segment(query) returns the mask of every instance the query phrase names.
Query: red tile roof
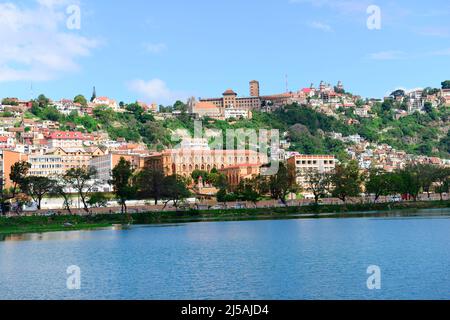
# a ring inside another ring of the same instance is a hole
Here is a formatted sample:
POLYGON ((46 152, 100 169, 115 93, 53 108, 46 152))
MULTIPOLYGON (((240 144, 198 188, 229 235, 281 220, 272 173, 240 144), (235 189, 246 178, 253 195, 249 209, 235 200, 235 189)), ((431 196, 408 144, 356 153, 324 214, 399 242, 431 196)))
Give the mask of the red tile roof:
POLYGON ((238 95, 231 89, 229 89, 227 90, 222 94, 225 95, 238 95))
POLYGON ((49 139, 56 140, 92 140, 92 137, 86 136, 83 133, 79 132, 69 132, 55 131, 50 134, 49 139))

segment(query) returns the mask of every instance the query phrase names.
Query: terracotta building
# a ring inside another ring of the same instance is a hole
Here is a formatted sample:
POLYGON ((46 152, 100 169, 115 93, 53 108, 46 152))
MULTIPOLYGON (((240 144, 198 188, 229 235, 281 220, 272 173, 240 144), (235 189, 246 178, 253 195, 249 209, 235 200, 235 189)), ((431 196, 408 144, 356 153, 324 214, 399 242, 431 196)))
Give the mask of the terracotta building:
POLYGON ((10 178, 11 168, 15 163, 22 161, 28 161, 28 157, 25 155, 18 152, 6 150, 2 150, 0 153, 0 177, 2 180, 3 189, 8 189, 14 186, 10 178))
POLYGON ((261 164, 242 164, 228 167, 220 170, 220 173, 222 173, 226 176, 228 184, 233 188, 239 185, 242 180, 250 179, 254 177, 259 175, 260 173, 261 164))
POLYGON ((264 154, 249 150, 202 150, 180 149, 167 150, 159 154, 148 157, 146 161, 146 165, 154 169, 163 171, 165 175, 170 175, 177 174, 189 178, 194 170, 202 170, 210 172, 213 168, 220 170, 238 165, 261 165, 268 162, 268 157, 264 154))

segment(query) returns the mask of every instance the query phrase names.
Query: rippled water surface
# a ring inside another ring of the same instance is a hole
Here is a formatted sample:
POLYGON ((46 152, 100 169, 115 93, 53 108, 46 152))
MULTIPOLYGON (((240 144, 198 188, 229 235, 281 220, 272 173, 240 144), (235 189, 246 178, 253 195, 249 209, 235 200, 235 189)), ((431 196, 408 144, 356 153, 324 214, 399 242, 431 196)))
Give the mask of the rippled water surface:
POLYGON ((37 234, 7 237, 0 242, 0 299, 450 299, 450 218, 446 216, 450 210, 424 210, 421 217, 280 220, 276 221, 211 222, 175 225, 134 227, 128 230, 107 230, 37 234), (367 268, 374 264, 381 268, 381 290, 367 290, 367 268), (67 290, 67 270, 72 264, 81 268, 81 290, 67 290))

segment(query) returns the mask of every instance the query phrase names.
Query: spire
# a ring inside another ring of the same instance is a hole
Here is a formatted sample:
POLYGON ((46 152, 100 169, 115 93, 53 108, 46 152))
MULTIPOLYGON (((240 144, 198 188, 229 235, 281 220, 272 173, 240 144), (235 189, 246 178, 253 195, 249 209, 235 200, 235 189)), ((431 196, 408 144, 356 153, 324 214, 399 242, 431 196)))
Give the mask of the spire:
POLYGON ((94 85, 93 89, 93 93, 90 101, 93 102, 96 98, 97 97, 96 94, 96 89, 94 85))

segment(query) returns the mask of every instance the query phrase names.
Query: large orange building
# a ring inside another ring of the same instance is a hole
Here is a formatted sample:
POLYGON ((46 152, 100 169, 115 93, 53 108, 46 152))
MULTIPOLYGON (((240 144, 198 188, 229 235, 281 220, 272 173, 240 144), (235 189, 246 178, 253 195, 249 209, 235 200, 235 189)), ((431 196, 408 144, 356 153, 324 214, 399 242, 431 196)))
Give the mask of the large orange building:
POLYGON ((181 149, 172 149, 146 158, 146 165, 154 169, 163 171, 165 175, 171 175, 176 174, 187 177, 190 177, 193 171, 197 170, 201 170, 209 172, 214 168, 220 170, 239 165, 262 165, 268 163, 268 158, 265 154, 250 150, 203 150, 181 149))

